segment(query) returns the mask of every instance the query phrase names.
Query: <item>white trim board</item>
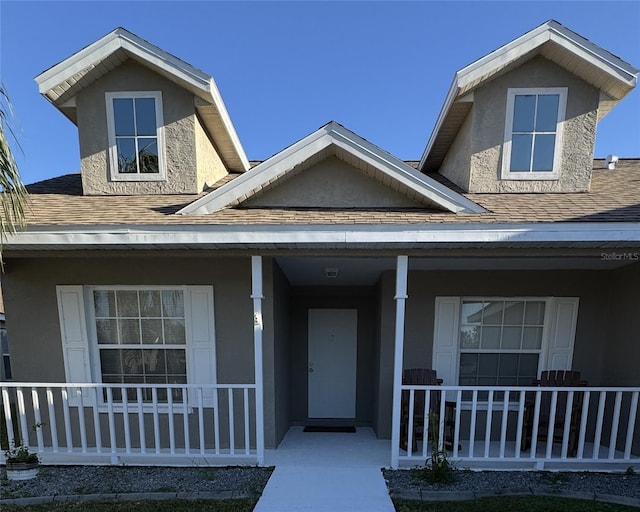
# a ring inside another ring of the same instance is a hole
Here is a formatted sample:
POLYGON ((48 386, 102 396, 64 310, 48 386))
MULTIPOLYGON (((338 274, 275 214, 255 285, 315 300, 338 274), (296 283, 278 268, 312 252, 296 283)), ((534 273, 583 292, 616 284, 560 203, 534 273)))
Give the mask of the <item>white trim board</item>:
POLYGON ((314 247, 362 245, 369 248, 373 244, 391 248, 395 245, 406 247, 428 244, 482 244, 486 246, 517 246, 527 244, 549 244, 568 247, 599 247, 604 244, 626 247, 640 247, 640 222, 632 223, 616 223, 480 224, 445 225, 441 224, 347 225, 248 225, 121 226, 83 226, 59 228, 33 228, 7 236, 2 250, 50 250, 54 248, 72 249, 94 246, 104 248, 116 247, 125 249, 169 247, 184 248, 215 246, 271 247, 278 245, 314 247))
POLYGON ((246 173, 181 209, 178 213, 183 215, 212 213, 221 209, 235 205, 254 195, 267 185, 281 178, 299 165, 330 146, 335 145, 357 158, 371 165, 393 180, 398 182, 429 202, 450 212, 479 213, 486 211, 480 206, 442 184, 417 171, 412 167, 335 122, 330 122, 321 128, 258 165, 246 173))

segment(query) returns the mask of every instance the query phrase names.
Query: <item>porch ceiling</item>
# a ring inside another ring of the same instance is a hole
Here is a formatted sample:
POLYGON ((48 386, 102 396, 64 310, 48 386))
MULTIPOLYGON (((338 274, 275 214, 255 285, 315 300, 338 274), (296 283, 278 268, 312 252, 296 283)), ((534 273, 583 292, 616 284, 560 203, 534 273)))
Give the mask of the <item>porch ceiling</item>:
MULTIPOLYGON (((396 271, 396 257, 324 257, 302 256, 275 257, 278 264, 292 286, 374 286, 384 271, 396 271), (337 277, 327 277, 327 271, 337 269, 337 277)), ((619 259, 612 255, 608 259, 599 255, 590 255, 555 257, 540 256, 536 257, 457 256, 437 257, 409 257, 409 270, 470 270, 474 271, 511 270, 610 270, 634 263, 624 258, 621 252, 619 259)))

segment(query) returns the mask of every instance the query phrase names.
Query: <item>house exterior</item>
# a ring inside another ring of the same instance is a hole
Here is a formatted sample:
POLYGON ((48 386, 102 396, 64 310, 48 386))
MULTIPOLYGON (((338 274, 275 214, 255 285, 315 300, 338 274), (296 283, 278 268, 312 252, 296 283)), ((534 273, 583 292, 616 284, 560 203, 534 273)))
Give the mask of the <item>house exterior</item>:
POLYGON ((636 86, 638 69, 551 20, 457 72, 420 162, 404 162, 333 121, 262 162, 249 162, 212 78, 121 27, 36 77, 41 93, 78 127, 82 172, 29 185, 28 227, 5 242, 6 269, 3 279, 14 383, 3 383, 3 413, 10 439, 28 439, 46 462, 187 463, 263 462, 264 449, 276 449, 291 425, 353 425, 372 428, 380 439, 390 439, 390 465, 424 462, 430 443, 400 447, 401 401, 407 396, 412 411, 421 391, 432 390, 443 396, 438 443, 443 443, 445 401, 455 404, 451 457, 468 465, 640 467, 640 375, 640 159, 592 160, 597 122, 636 86), (580 395, 577 454, 569 453, 569 421, 557 442, 541 441, 525 451, 522 442, 527 407, 534 407, 536 440, 545 396, 552 400, 550 424, 569 416, 580 395), (544 370, 579 370, 586 387, 533 390, 532 383, 544 370), (441 386, 402 385, 403 369, 432 367, 443 381, 441 386))

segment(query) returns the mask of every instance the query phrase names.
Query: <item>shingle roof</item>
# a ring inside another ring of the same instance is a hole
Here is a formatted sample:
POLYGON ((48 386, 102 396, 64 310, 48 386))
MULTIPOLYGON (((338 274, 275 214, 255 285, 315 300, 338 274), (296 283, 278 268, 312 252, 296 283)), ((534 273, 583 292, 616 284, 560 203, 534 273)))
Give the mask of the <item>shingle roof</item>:
MULTIPOLYGON (((462 194, 487 209, 489 213, 475 214, 445 212, 427 209, 316 209, 294 208, 228 208, 211 214, 195 215, 176 215, 177 211, 203 195, 82 196, 80 174, 66 175, 29 185, 30 203, 27 212, 27 226, 104 225, 160 225, 327 224, 400 224, 445 223, 588 222, 640 222, 640 159, 620 159, 615 170, 602 169, 602 160, 595 160, 590 193, 506 194, 462 194)), ((462 191, 437 173, 429 175, 456 191, 462 191)), ((239 175, 232 174, 215 184, 213 190, 239 175)))

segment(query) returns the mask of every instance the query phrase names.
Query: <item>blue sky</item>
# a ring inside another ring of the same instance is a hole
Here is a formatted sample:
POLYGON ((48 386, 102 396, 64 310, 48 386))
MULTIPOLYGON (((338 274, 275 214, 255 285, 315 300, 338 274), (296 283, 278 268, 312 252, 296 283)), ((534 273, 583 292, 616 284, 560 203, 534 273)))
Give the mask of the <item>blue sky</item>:
MULTIPOLYGON (((216 82, 249 159, 264 160, 333 119, 402 159, 419 159, 432 130, 455 71, 552 18, 640 69, 640 1, 585 1, 513 1, 314 2, 114 1, 0 1, 0 72, 16 113, 14 122, 23 152, 17 158, 26 184, 79 170, 80 162, 76 127, 39 94, 33 77, 116 28, 122 26, 213 76, 216 82)), ((595 155, 600 158, 612 152, 624 157, 640 157, 640 90, 632 91, 598 126, 595 155)))

